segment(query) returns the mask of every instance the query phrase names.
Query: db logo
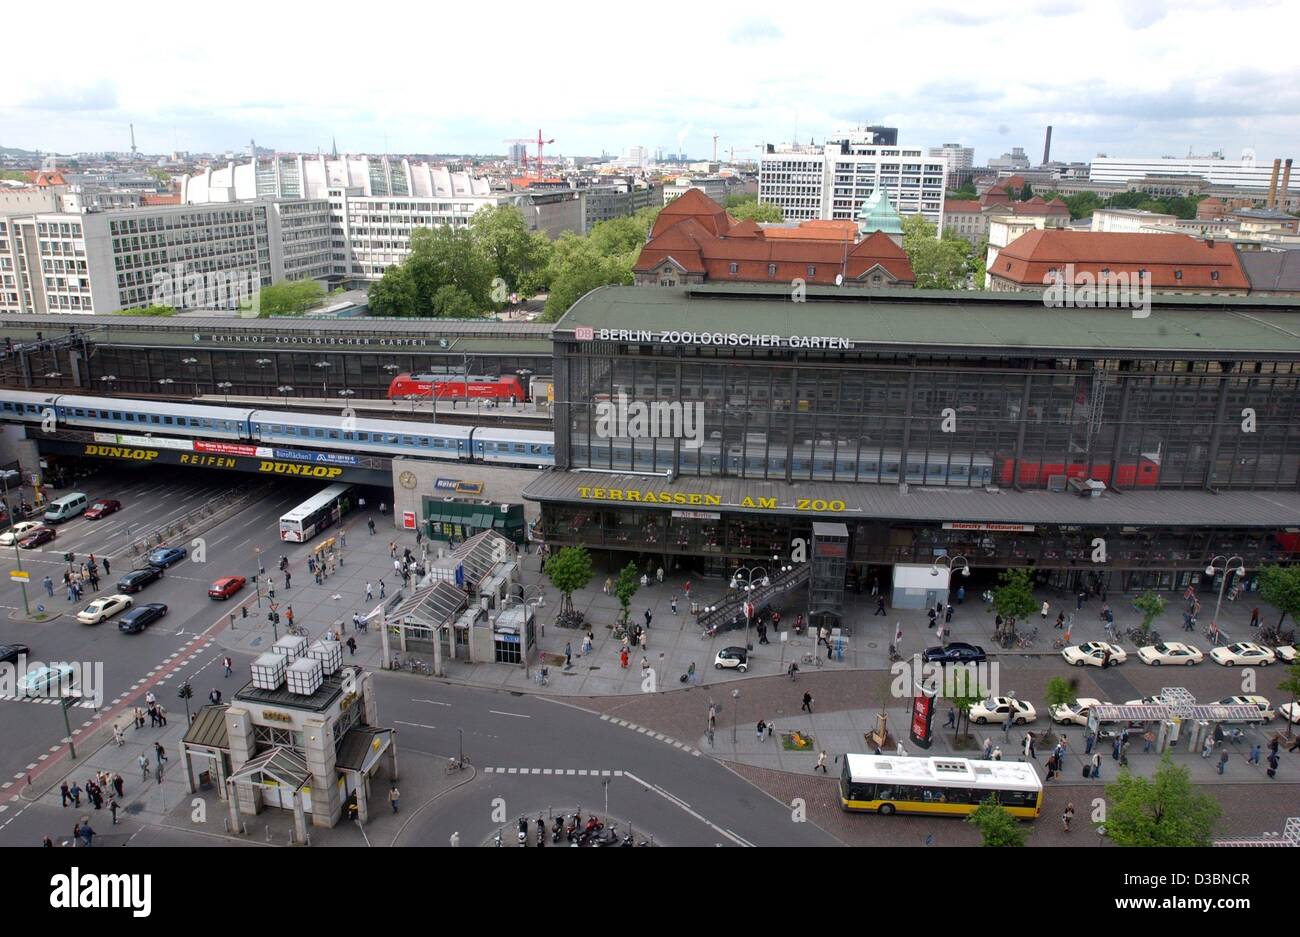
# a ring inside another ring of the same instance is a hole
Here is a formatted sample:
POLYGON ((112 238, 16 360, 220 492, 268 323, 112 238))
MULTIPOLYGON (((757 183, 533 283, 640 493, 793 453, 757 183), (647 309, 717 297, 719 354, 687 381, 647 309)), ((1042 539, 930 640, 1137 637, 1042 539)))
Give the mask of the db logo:
POLYGON ((594 327, 575 327, 575 339, 581 341, 588 341, 594 339, 594 327))

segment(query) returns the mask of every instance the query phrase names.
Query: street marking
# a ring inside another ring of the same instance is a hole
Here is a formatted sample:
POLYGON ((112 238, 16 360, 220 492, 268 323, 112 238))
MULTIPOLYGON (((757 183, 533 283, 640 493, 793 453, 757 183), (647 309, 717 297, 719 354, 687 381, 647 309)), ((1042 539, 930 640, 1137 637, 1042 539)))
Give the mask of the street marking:
POLYGON ((694 810, 687 804, 667 791, 653 784, 642 779, 630 772, 625 772, 625 776, 661 796, 698 820, 704 823, 736 844, 742 846, 752 846, 752 844, 733 833, 718 826, 694 810))
POLYGON ((447 707, 451 707, 451 704, 445 702, 426 699, 413 699, 410 701, 425 703, 447 707))
POLYGON ((436 729, 436 727, 431 725, 394 720, 395 724, 405 725, 429 729, 436 729))
POLYGON ((493 710, 489 710, 489 713, 494 714, 519 718, 531 719, 531 716, 527 715, 493 710))

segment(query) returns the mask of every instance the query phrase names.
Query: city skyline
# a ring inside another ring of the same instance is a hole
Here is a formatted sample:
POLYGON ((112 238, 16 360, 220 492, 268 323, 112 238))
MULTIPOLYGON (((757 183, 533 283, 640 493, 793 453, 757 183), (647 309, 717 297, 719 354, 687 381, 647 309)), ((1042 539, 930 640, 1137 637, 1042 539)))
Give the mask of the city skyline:
POLYGON ((1230 160, 1253 148, 1261 161, 1291 154, 1300 142, 1300 70, 1283 62, 1245 60, 1219 52, 1215 36, 1277 33, 1296 21, 1296 12, 1273 0, 1114 3, 1043 0, 1017 13, 961 11, 949 3, 917 5, 890 22, 888 30, 828 50, 826 29, 841 16, 829 5, 790 12, 772 3, 752 3, 739 15, 700 10, 689 28, 663 34, 655 61, 630 60, 617 38, 648 28, 634 13, 602 9, 599 19, 530 24, 526 46, 487 22, 482 41, 467 42, 429 55, 375 33, 374 47, 338 46, 341 80, 319 80, 292 50, 332 47, 338 24, 301 20, 277 9, 258 9, 259 29, 230 44, 186 45, 157 3, 142 4, 142 15, 101 25, 107 47, 133 45, 151 50, 147 69, 123 70, 112 56, 65 59, 53 78, 40 42, 18 47, 8 102, 0 107, 4 146, 61 153, 130 151, 130 123, 141 153, 242 151, 250 138, 277 151, 328 152, 336 139, 340 152, 506 154, 511 137, 533 137, 541 126, 553 155, 592 156, 638 146, 709 158, 717 132, 719 157, 754 158, 761 143, 821 141, 837 130, 870 123, 899 126, 901 144, 929 147, 949 142, 975 147, 977 165, 1020 146, 1036 163, 1047 124, 1054 125, 1052 155, 1061 161, 1086 161, 1096 156, 1176 156, 1220 150, 1230 160), (485 43, 501 42, 503 68, 483 55, 485 43), (557 54, 576 43, 586 50, 582 57, 557 54), (1101 32, 1098 43, 1076 44, 1090 30, 1101 32), (546 64, 529 79, 533 66, 527 51, 546 64))

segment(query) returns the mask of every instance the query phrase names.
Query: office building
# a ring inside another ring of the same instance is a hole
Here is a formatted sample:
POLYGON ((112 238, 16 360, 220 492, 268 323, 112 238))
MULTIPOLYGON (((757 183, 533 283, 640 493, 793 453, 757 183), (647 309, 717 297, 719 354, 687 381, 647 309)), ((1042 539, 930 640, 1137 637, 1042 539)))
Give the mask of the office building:
POLYGON ((720 203, 724 201, 728 191, 728 184, 726 178, 716 175, 700 175, 680 176, 666 180, 663 187, 663 204, 667 204, 690 190, 697 190, 713 201, 720 203))
POLYGON ((1142 158, 1097 157, 1091 161, 1089 179, 1095 182, 1124 183, 1130 180, 1148 177, 1198 177, 1213 185, 1268 189, 1273 171, 1273 164, 1265 161, 1257 161, 1252 151, 1246 151, 1239 160, 1226 160, 1220 152, 1205 156, 1142 158))
POLYGON ((970 147, 964 147, 959 144, 947 143, 939 147, 931 147, 928 152, 930 157, 941 158, 945 159, 949 175, 974 168, 974 149, 970 147))

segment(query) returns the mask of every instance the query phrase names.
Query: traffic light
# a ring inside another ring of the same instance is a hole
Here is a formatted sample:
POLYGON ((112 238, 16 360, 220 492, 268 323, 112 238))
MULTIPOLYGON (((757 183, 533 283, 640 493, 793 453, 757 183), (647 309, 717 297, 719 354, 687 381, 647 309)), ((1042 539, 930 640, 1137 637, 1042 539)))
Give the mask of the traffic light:
POLYGON ((64 555, 65 562, 72 564, 75 560, 75 554, 72 552, 66 552, 64 555))
POLYGON ((247 606, 241 606, 240 610, 241 612, 241 618, 248 618, 248 613, 247 606))
POLYGON ((178 687, 178 698, 185 700, 192 698, 193 694, 191 685, 187 682, 178 687))

